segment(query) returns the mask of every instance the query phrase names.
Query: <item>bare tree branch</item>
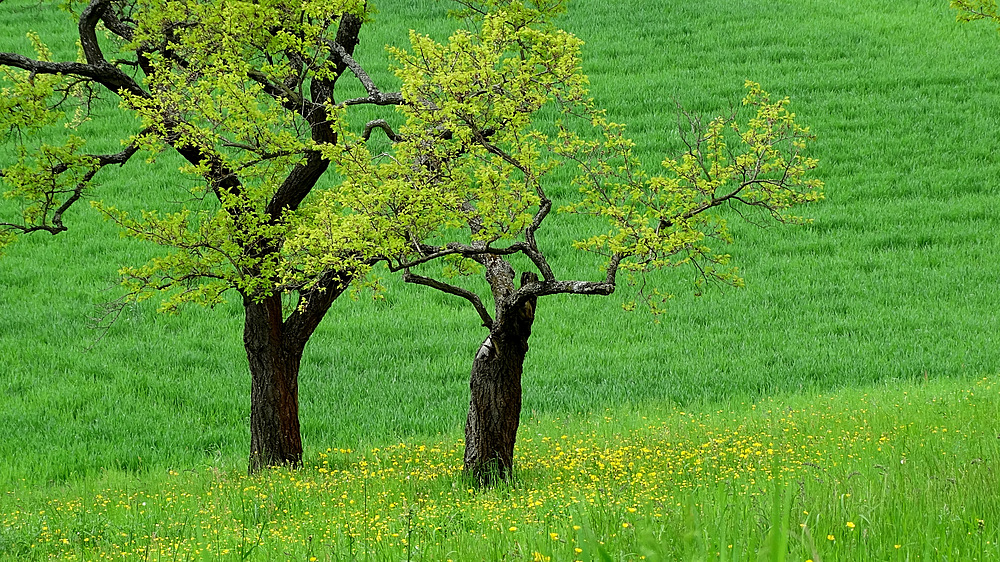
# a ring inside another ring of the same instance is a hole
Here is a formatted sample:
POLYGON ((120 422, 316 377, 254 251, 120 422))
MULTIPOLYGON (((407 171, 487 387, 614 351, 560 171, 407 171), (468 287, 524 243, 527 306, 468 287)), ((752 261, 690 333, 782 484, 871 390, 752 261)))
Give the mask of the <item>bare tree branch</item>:
POLYGON ((103 85, 110 91, 116 93, 120 90, 125 90, 134 95, 146 98, 150 96, 133 79, 117 68, 106 62, 99 64, 90 64, 74 62, 53 62, 36 60, 14 53, 0 52, 0 65, 23 69, 36 74, 70 75, 90 79, 103 85))
POLYGON ((96 33, 96 26, 103 16, 110 4, 110 0, 92 0, 81 14, 78 26, 81 48, 86 59, 89 64, 97 66, 107 63, 99 44, 96 33))
POLYGON ((344 107, 363 104, 386 105, 403 105, 405 101, 400 93, 394 92, 382 93, 376 96, 370 96, 359 98, 352 98, 339 103, 337 107, 344 107))
POLYGON ((545 281, 554 281, 555 276, 543 253, 539 251, 535 237, 535 233, 551 210, 552 204, 551 200, 543 198, 540 204, 539 209, 533 218, 532 222, 525 231, 525 237, 528 248, 525 253, 540 271, 545 281))
POLYGON ((369 95, 363 98, 355 98, 341 102, 339 106, 345 106, 361 104, 390 105, 400 105, 404 103, 401 93, 395 92, 384 93, 378 89, 374 82, 364 69, 338 41, 327 41, 327 44, 340 59, 341 63, 357 77, 369 95))
POLYGON ((356 275, 354 270, 326 271, 318 281, 306 291, 300 292, 298 305, 283 323, 288 337, 295 339, 304 346, 332 304, 347 288, 356 275))
POLYGON ((524 284, 510 297, 511 307, 517 307, 527 299, 556 294, 571 294, 607 296, 615 291, 617 282, 616 278, 620 263, 625 256, 619 254, 613 254, 607 267, 605 280, 597 282, 587 281, 568 281, 544 280, 524 284))
POLYGON ((125 41, 132 41, 134 37, 134 29, 125 23, 115 14, 113 9, 109 8, 104 11, 101 20, 107 29, 125 41))
POLYGON ((369 121, 366 125, 362 137, 365 141, 369 140, 372 132, 376 127, 383 130, 391 142, 400 142, 403 138, 395 133, 385 119, 376 119, 378 120, 369 121))
POLYGON ((530 249, 525 242, 517 242, 506 247, 496 248, 484 244, 470 245, 458 243, 450 243, 443 247, 426 245, 421 245, 421 251, 428 252, 415 259, 409 260, 399 260, 394 263, 387 257, 383 257, 380 261, 386 261, 391 272, 395 272, 409 268, 450 255, 460 255, 473 259, 483 256, 504 256, 519 253, 527 253, 530 249))
POLYGON ((403 282, 412 283, 427 286, 452 295, 458 296, 467 300, 473 305, 483 322, 484 327, 491 328, 493 324, 493 320, 480 299, 476 294, 465 289, 429 278, 414 274, 407 270, 403 272, 403 282))

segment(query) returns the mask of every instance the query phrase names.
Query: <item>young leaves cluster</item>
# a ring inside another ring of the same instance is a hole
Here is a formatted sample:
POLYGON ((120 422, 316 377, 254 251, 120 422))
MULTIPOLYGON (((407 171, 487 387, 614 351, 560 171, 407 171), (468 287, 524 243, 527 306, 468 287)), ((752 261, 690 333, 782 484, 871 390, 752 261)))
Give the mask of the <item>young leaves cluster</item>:
MULTIPOLYGON (((17 161, 0 172, 0 176, 9 188, 3 191, 4 198, 19 200, 21 204, 19 220, 13 223, 0 222, 0 250, 15 239, 15 233, 42 230, 55 233, 65 230, 62 220, 63 213, 82 196, 87 184, 97 169, 97 161, 81 152, 86 142, 80 136, 70 135, 62 145, 42 143, 29 149, 23 144, 16 145, 17 161)), ((71 96, 80 94, 79 85, 67 77, 55 74, 38 74, 3 65, 0 69, 0 77, 6 85, 0 89, 0 130, 7 139, 23 139, 68 118, 67 111, 71 104, 65 103, 71 96)), ((28 32, 27 36, 33 47, 37 61, 51 62, 52 53, 36 33, 28 32)))
MULTIPOLYGON (((665 158, 659 174, 647 174, 633 154, 634 142, 625 136, 624 126, 608 121, 600 112, 593 112, 592 126, 602 132, 602 138, 589 141, 563 128, 558 153, 578 164, 579 172, 575 179, 583 198, 562 207, 560 211, 604 217, 610 224, 610 230, 575 243, 576 248, 608 256, 610 264, 640 276, 652 270, 687 264, 695 266, 699 272, 698 283, 710 278, 737 285, 742 283, 734 268, 726 268, 730 256, 715 253, 709 245, 711 239, 730 242, 726 219, 716 212, 720 206, 731 208, 741 215, 757 208, 779 222, 802 222, 801 218, 787 213, 792 206, 822 199, 822 182, 807 175, 816 167, 817 160, 802 155, 811 132, 794 121, 795 115, 787 110, 788 98, 773 101, 758 84, 748 81, 742 107, 728 116, 716 118, 707 123, 686 113, 687 125, 679 131, 688 149, 678 158, 665 158)), ((647 302, 657 311, 656 299, 647 298, 647 302)), ((663 296, 654 291, 646 297, 663 296)))
POLYGON ((998 6, 996 0, 951 0, 951 7, 959 12, 957 16, 958 21, 967 22, 983 19, 987 19, 992 20, 1000 25, 1000 14, 998 14, 998 6))
MULTIPOLYGON (((397 108, 407 119, 398 132, 379 122, 393 142, 391 151, 373 155, 367 144, 374 122, 360 135, 341 130, 345 144, 323 150, 347 180, 320 200, 291 242, 316 271, 325 268, 336 248, 353 243, 356 251, 407 272, 406 279, 465 297, 474 303, 488 326, 491 321, 478 299, 462 289, 410 273, 410 269, 436 259, 449 257, 444 276, 475 271, 468 260, 487 265, 490 259, 520 253, 528 257, 542 276, 513 297, 559 293, 605 294, 613 292, 619 268, 638 280, 651 270, 687 264, 696 266, 700 281, 711 278, 740 285, 735 269, 724 268, 730 256, 712 251, 709 240, 729 241, 729 231, 717 208, 732 207, 745 214, 759 209, 766 218, 788 223, 802 220, 787 212, 792 206, 821 199, 822 182, 809 177, 817 162, 803 154, 811 135, 787 108, 789 99, 774 100, 752 81, 740 110, 705 123, 690 115, 682 135, 688 150, 677 158, 664 159, 660 173, 649 174, 633 154, 634 142, 588 98, 586 77, 580 69, 580 39, 552 27, 539 5, 510 2, 465 2, 464 16, 475 22, 469 29, 459 30, 445 44, 412 32, 410 49, 393 49, 405 103, 397 108), (604 281, 559 281, 534 237, 553 206, 547 192, 555 166, 576 164, 579 199, 565 203, 560 211, 604 217, 610 229, 575 243, 578 249, 607 256, 604 281)), ((657 290, 644 295, 656 311, 657 290)), ((542 7, 561 9, 557 1, 542 7)))
MULTIPOLYGON (((369 257, 386 261, 394 270, 448 255, 473 255, 523 237, 547 202, 541 179, 555 166, 549 140, 537 127, 539 109, 552 102, 583 99, 587 80, 580 70, 580 41, 570 34, 533 22, 541 20, 535 8, 505 3, 502 8, 485 14, 472 29, 459 29, 444 44, 412 31, 409 49, 393 49, 404 103, 397 108, 406 120, 396 133, 383 124, 393 143, 391 152, 373 154, 368 145, 372 124, 361 135, 343 129, 337 132, 343 143, 323 148, 323 154, 334 162, 345 181, 339 188, 325 193, 290 245, 302 252, 313 271, 328 268, 333 249, 348 244, 369 257), (461 241, 449 246, 436 243, 450 235, 461 241)), ((468 271, 468 264, 452 261, 453 271, 468 271)))

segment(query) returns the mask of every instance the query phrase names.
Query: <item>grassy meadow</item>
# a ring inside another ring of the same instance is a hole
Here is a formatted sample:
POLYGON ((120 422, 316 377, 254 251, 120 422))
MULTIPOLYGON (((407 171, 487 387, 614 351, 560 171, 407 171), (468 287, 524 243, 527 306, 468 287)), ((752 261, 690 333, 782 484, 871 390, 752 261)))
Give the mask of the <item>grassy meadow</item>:
MULTIPOLYGON (((620 309, 630 289, 609 297, 549 297, 540 301, 525 371, 525 401, 515 486, 471 493, 459 474, 470 362, 485 333, 466 302, 388 278, 385 299, 339 300, 307 348, 301 372, 301 418, 308 469, 247 480, 249 389, 239 305, 158 316, 154 302, 130 308, 105 331, 91 327, 102 303, 115 299, 117 267, 143 262, 159 250, 125 239, 88 207, 74 210, 65 234, 22 237, 0 261, 0 557, 101 559, 538 560, 602 559, 985 560, 1000 558, 998 345, 1000 209, 1000 36, 991 25, 958 25, 945 0, 874 1, 670 0, 573 0, 560 24, 583 39, 593 95, 615 121, 626 122, 647 166, 679 151, 676 105, 706 116, 725 112, 740 99, 746 78, 792 101, 792 109, 813 132, 827 199, 801 211, 814 220, 809 226, 764 228, 734 221, 731 252, 746 281, 746 288, 711 287, 695 298, 690 271, 670 271, 657 281, 675 295, 662 322, 620 309)), ((410 27, 444 39, 450 27, 444 1, 384 0, 356 55, 381 85, 393 84, 382 44, 403 45, 410 27)), ((183 199, 187 181, 166 156, 152 165, 104 171, 92 196, 129 210, 183 199)), ((0 49, 31 53, 24 32, 35 29, 61 59, 76 56, 72 24, 53 8, 34 0, 7 0, 0 4, 0 49)), ((573 217, 557 216, 540 232, 560 276, 598 278, 598 264, 568 248, 589 226, 573 217)), ((81 125, 93 151, 118 150, 118 138, 137 127, 125 117, 81 125)), ((117 101, 108 98, 99 110, 115 116, 117 101)), ((9 162, 15 151, 0 144, 0 162, 9 162)), ((0 200, 0 214, 16 211, 15 203, 0 200)))
POLYGON ((462 441, 451 437, 414 440, 361 450, 329 448, 314 454, 308 467, 250 479, 224 462, 145 475, 109 473, 68 486, 34 491, 6 501, 0 546, 8 555, 96 560, 114 559, 177 560, 208 558, 279 560, 746 560, 761 556, 769 560, 990 560, 1000 557, 1000 510, 992 494, 1000 485, 994 466, 1000 452, 1000 382, 994 377, 960 384, 948 380, 806 396, 784 396, 753 403, 726 401, 710 408, 651 407, 639 412, 614 411, 528 420, 522 427, 514 484, 478 492, 462 477, 462 441))

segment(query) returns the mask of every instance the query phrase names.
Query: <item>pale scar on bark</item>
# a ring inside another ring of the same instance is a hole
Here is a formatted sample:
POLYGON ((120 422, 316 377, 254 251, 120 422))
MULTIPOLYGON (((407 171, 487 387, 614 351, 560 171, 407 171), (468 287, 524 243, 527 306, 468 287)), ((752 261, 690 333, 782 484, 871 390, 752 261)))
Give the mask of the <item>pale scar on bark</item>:
POLYGON ((479 349, 475 358, 476 360, 480 360, 489 356, 489 354, 493 351, 494 347, 492 342, 491 337, 487 337, 479 349))

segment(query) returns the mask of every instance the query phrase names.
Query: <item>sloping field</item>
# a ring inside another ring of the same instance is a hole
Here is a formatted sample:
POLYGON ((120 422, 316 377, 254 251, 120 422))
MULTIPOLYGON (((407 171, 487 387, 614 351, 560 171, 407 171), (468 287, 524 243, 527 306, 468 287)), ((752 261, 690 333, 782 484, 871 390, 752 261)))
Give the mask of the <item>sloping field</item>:
POLYGON ((142 477, 114 471, 61 488, 26 491, 0 498, 0 556, 79 559, 438 560, 785 560, 971 560, 992 560, 1000 556, 1000 504, 995 493, 1000 485, 995 467, 1000 450, 1000 390, 994 377, 974 381, 945 380, 807 396, 784 396, 755 403, 729 402, 693 409, 650 407, 639 413, 615 411, 532 420, 521 428, 515 485, 477 491, 462 476, 462 442, 453 438, 421 439, 361 450, 331 448, 314 453, 308 467, 250 478, 217 459, 212 465, 150 473, 142 477))
MULTIPOLYGON (((797 394, 801 396, 935 379, 970 382, 996 373, 1000 352, 996 337, 1000 294, 995 264, 1000 253, 1000 158, 1000 37, 990 25, 959 25, 945 2, 705 0, 700 2, 575 0, 560 25, 582 37, 593 94, 615 120, 626 122, 647 166, 678 152, 677 105, 707 116, 725 112, 740 99, 745 78, 792 100, 792 108, 817 136, 818 175, 826 182, 826 200, 801 211, 815 221, 804 227, 761 228, 734 220, 732 254, 747 282, 744 289, 712 287, 695 298, 689 271, 674 271, 658 280, 676 296, 658 325, 645 314, 621 311, 628 289, 612 297, 549 297, 540 304, 525 372, 525 419, 543 419, 702 405, 797 394)), ((107 472, 145 475, 215 466, 240 467, 248 448, 249 379, 241 346, 242 317, 238 306, 157 316, 154 303, 128 309, 105 333, 88 327, 100 304, 115 299, 117 267, 143 262, 158 250, 125 239, 87 207, 68 217, 69 233, 24 237, 0 261, 0 458, 0 479, 5 489, 34 491, 98 480, 107 472)), ((484 334, 467 303, 388 279, 385 300, 338 301, 306 351, 301 378, 303 436, 307 459, 317 463, 327 448, 360 450, 459 434, 464 422, 469 366, 484 334)), ((382 44, 403 45, 410 27, 446 37, 445 3, 383 1, 357 55, 383 85, 392 82, 382 44)), ((146 168, 135 165, 109 174, 92 196, 127 209, 158 205, 183 197, 185 186, 168 157, 146 168)), ((0 5, 0 49, 29 52, 23 34, 35 28, 61 58, 76 56, 72 26, 43 4, 9 0, 0 5)), ((588 225, 563 215, 543 233, 565 275, 598 277, 598 265, 568 248, 588 225)), ((95 150, 115 148, 119 131, 101 122, 82 126, 95 150)), ((5 143, 0 158, 9 162, 14 150, 5 143)), ((135 124, 123 119, 114 126, 134 131, 135 124)), ((8 202, 0 202, 0 213, 16 209, 8 202)))

